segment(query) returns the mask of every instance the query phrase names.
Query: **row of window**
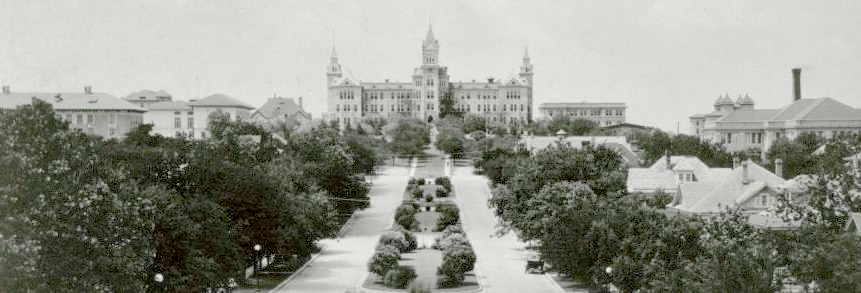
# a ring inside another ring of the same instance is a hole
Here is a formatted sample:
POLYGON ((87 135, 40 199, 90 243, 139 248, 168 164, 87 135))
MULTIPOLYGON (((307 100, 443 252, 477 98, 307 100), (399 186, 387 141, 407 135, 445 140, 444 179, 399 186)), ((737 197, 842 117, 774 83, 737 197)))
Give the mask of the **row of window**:
MULTIPOLYGON (((175 117, 174 120, 174 127, 178 129, 181 128, 182 128, 182 119, 179 117, 175 117)), ((194 127, 194 118, 192 117, 188 117, 187 120, 187 128, 189 128, 193 129, 194 127)))
MULTIPOLYGON (((497 105, 493 104, 480 104, 476 106, 476 112, 484 112, 497 111, 497 105)), ((508 104, 503 104, 500 111, 509 111, 514 112, 518 111, 523 112, 524 110, 524 105, 522 104, 519 105, 519 111, 516 104, 506 105, 508 104)), ((472 111, 472 105, 466 104, 468 105, 458 105, 458 110, 462 112, 468 112, 472 111)), ((531 106, 525 108, 531 112, 531 106)))
POLYGON ((554 116, 554 114, 560 116, 564 115, 567 116, 624 116, 624 109, 575 109, 573 110, 569 109, 563 110, 548 110, 548 116, 554 116))
MULTIPOLYGON (((72 114, 65 114, 65 120, 71 123, 80 125, 83 124, 94 124, 95 116, 94 114, 77 114, 73 116, 72 114)), ((108 125, 117 125, 117 114, 109 114, 105 116, 107 116, 108 120, 108 125)), ((132 124, 135 124, 135 121, 142 119, 132 115, 132 124)), ((136 123, 140 125, 140 120, 136 123)), ((99 116, 104 116, 103 114, 99 116)))
POLYGON ((355 96, 353 92, 340 92, 339 99, 343 100, 346 99, 351 99, 349 100, 355 99, 355 96))
MULTIPOLYGON (((366 99, 376 100, 379 99, 384 99, 385 97, 385 93, 381 92, 372 92, 368 93, 363 93, 363 97, 366 99)), ((403 92, 393 92, 389 94, 389 98, 392 99, 408 99, 412 97, 409 93, 403 92)))

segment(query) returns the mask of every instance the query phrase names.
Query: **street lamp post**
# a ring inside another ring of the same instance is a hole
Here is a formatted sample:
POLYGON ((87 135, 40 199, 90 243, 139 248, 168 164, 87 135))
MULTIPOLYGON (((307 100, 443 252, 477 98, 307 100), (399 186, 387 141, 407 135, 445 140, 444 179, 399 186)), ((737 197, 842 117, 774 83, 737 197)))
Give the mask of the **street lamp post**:
POLYGON ((255 244, 253 248, 255 252, 254 276, 255 278, 256 287, 256 291, 260 291, 259 284, 259 276, 257 276, 257 269, 259 258, 259 251, 261 250, 261 246, 259 244, 255 244))
POLYGON ((605 268, 605 271, 608 276, 608 280, 606 284, 606 291, 610 292, 610 285, 612 281, 612 271, 613 271, 612 267, 609 266, 605 268))
POLYGON ((164 281, 164 277, 161 273, 157 273, 154 277, 154 280, 162 290, 160 291, 166 291, 164 285, 161 283, 164 281))

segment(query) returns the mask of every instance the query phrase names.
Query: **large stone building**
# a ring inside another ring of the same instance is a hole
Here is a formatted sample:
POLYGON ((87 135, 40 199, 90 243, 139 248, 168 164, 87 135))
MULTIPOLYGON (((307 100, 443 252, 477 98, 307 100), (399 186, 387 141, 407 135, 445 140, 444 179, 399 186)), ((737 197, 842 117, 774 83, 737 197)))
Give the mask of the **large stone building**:
POLYGON ((750 151, 765 154, 773 142, 783 137, 791 140, 803 133, 814 133, 826 138, 832 138, 843 133, 856 133, 861 131, 861 110, 849 106, 830 98, 802 99, 800 92, 800 69, 793 69, 795 96, 789 105, 779 109, 755 109, 753 100, 748 95, 740 96, 735 102, 726 95, 721 96, 714 102, 714 110, 710 113, 690 116, 691 130, 692 134, 709 141, 723 144, 728 151, 750 151))
POLYGON ((11 92, 10 86, 3 86, 0 95, 0 109, 10 110, 33 102, 34 98, 51 104, 58 118, 69 122, 70 128, 77 128, 88 134, 101 136, 107 139, 113 138, 122 139, 128 132, 142 123, 144 113, 146 110, 109 94, 98 92, 93 92, 90 86, 85 87, 83 92, 20 92, 11 92))
POLYGON ((439 117, 442 98, 449 97, 453 98, 453 108, 464 113, 473 113, 485 117, 491 121, 506 123, 526 123, 533 118, 533 69, 527 50, 522 59, 522 64, 518 75, 499 80, 489 77, 486 82, 450 82, 447 68, 440 65, 440 46, 430 27, 422 46, 422 63, 412 71, 411 82, 363 82, 343 72, 334 48, 327 68, 328 106, 327 120, 336 120, 343 125, 348 123, 355 124, 365 117, 381 117, 385 118, 410 117, 431 121, 439 117))
POLYGON ((599 127, 610 126, 625 123, 625 119, 626 103, 592 103, 582 102, 580 103, 542 103, 539 107, 539 111, 543 117, 550 118, 562 116, 585 119, 595 122, 599 127))

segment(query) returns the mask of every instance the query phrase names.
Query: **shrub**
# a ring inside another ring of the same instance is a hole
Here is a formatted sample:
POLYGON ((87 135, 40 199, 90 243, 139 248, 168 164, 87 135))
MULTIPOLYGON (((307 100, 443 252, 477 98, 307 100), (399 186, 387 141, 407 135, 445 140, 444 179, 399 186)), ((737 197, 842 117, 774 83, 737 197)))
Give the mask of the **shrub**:
POLYGON ((454 245, 458 245, 471 246, 471 245, 464 234, 452 234, 447 237, 443 237, 435 239, 436 240, 433 246, 434 249, 445 250, 454 245))
POLYGON ((446 191, 450 192, 452 189, 452 187, 451 182, 449 177, 437 177, 434 182, 435 184, 443 186, 446 190, 446 191))
POLYGON ((439 188, 437 189, 436 190, 436 197, 445 197, 449 196, 450 192, 444 188, 439 188))
POLYGON ((426 202, 432 202, 434 200, 434 196, 433 196, 429 194, 427 195, 426 195, 424 199, 425 199, 426 202))
POLYGON ((406 214, 413 215, 417 212, 414 206, 407 204, 402 204, 396 209, 395 214, 396 218, 401 216, 402 215, 406 214))
POLYGON ((413 233, 408 230, 407 230, 400 226, 394 228, 404 234, 403 235, 408 243, 408 248, 407 252, 414 250, 417 248, 417 239, 414 233, 413 233))
POLYGON ((397 267, 399 255, 388 249, 378 250, 374 253, 368 264, 368 271, 382 277, 388 272, 396 267, 397 267))
POLYGON ((456 287, 465 279, 464 273, 461 272, 454 267, 454 264, 450 263, 443 262, 441 266, 437 268, 437 286, 440 288, 449 288, 456 287))
POLYGON ((421 186, 426 184, 424 183, 426 183, 424 178, 417 178, 415 182, 416 182, 416 185, 421 186))
POLYGON ((437 224, 437 230, 443 230, 449 226, 458 223, 459 219, 459 210, 457 206, 451 203, 442 203, 437 206, 437 210, 440 214, 437 224))
POLYGON ((409 243, 406 239, 404 233, 398 230, 391 230, 383 233, 380 238, 379 245, 390 245, 395 247, 401 253, 409 251, 409 243))
POLYGON ((430 293, 432 292, 430 286, 427 285, 421 282, 414 282, 410 284, 408 291, 410 293, 430 293))
POLYGON ((414 198, 419 198, 423 197, 424 193, 423 189, 421 188, 416 188, 412 190, 412 194, 414 198))
POLYGON ((412 267, 408 266, 399 266, 394 268, 387 272, 383 280, 384 285, 388 287, 402 289, 406 288, 409 283, 417 277, 417 275, 412 267))
MULTIPOLYGON (((476 259, 476 256, 472 247, 468 244, 452 244, 446 247, 443 253, 443 263, 450 263, 453 268, 463 273, 473 270, 476 259)), ((453 236, 448 238, 450 239, 457 236, 453 236)))
POLYGON ((396 218, 397 225, 401 227, 408 230, 417 230, 419 226, 419 222, 416 219, 414 215, 408 214, 406 214, 396 218))
POLYGON ((458 225, 451 225, 447 227, 441 232, 443 232, 440 238, 444 238, 448 237, 453 234, 460 234, 465 235, 465 233, 463 230, 462 226, 458 225))

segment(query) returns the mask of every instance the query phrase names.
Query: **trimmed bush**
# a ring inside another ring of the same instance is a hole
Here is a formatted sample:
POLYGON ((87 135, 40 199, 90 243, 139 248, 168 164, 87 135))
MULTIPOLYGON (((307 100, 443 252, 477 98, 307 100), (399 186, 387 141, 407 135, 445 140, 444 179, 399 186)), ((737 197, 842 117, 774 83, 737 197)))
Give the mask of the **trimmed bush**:
POLYGON ((415 181, 418 186, 421 186, 426 184, 426 182, 424 178, 417 178, 416 181, 415 181))
POLYGON ((437 238, 433 246, 434 249, 445 250, 454 245, 472 246, 471 245, 468 240, 464 234, 452 234, 447 237, 441 238, 437 238))
POLYGON ((379 245, 390 245, 395 247, 401 253, 409 251, 410 244, 406 239, 404 233, 398 230, 391 230, 383 233, 380 238, 379 245))
POLYGON ((453 189, 452 188, 451 182, 449 177, 437 177, 434 182, 435 184, 443 186, 446 190, 448 192, 449 192, 453 189))
POLYGON ((397 267, 399 255, 389 249, 382 250, 377 250, 369 261, 368 266, 368 271, 382 277, 391 270, 397 267))
POLYGON ((464 273, 460 272, 454 266, 454 264, 444 262, 441 266, 437 268, 437 286, 440 288, 451 288, 459 286, 464 279, 465 278, 464 273))
POLYGON ((436 197, 445 197, 449 196, 450 192, 443 187, 444 188, 437 188, 435 194, 436 192, 436 197))
POLYGON ((459 210, 457 206, 452 203, 440 203, 437 207, 437 212, 439 212, 440 216, 437 223, 437 230, 440 231, 444 230, 446 228, 459 222, 459 210))
POLYGON ((425 199, 426 202, 432 202, 434 200, 434 196, 427 194, 429 195, 426 195, 424 199, 425 199))
POLYGON ((414 198, 422 198, 424 194, 424 191, 421 189, 423 188, 416 188, 412 190, 412 194, 414 198))
MULTIPOLYGON (((465 273, 474 269, 474 265, 476 260, 476 256, 472 247, 468 244, 454 244, 447 246, 443 252, 443 263, 450 263, 456 269, 462 273, 465 273)), ((456 235, 448 238, 450 239, 456 237, 456 235)))
POLYGON ((404 234, 404 236, 409 245, 408 247, 408 251, 407 252, 414 250, 417 248, 417 239, 415 235, 411 231, 407 230, 400 226, 394 228, 404 234))
POLYGON ((415 217, 416 209, 413 205, 403 204, 398 207, 395 213, 395 220, 397 224, 405 229, 410 230, 418 230, 419 224, 415 217))
POLYGON ((431 287, 421 282, 414 282, 410 284, 408 291, 410 293, 431 293, 431 287))
POLYGON ((451 225, 447 227, 441 232, 443 232, 440 238, 444 238, 448 237, 453 234, 460 234, 465 235, 465 233, 463 230, 462 226, 458 225, 451 225))
POLYGON ((417 277, 417 275, 412 267, 408 266, 399 266, 387 272, 383 280, 384 285, 391 288, 395 288, 402 289, 406 288, 409 283, 417 277))
POLYGON ((413 215, 417 212, 414 206, 407 204, 402 204, 396 209, 395 214, 396 218, 406 214, 413 215))

